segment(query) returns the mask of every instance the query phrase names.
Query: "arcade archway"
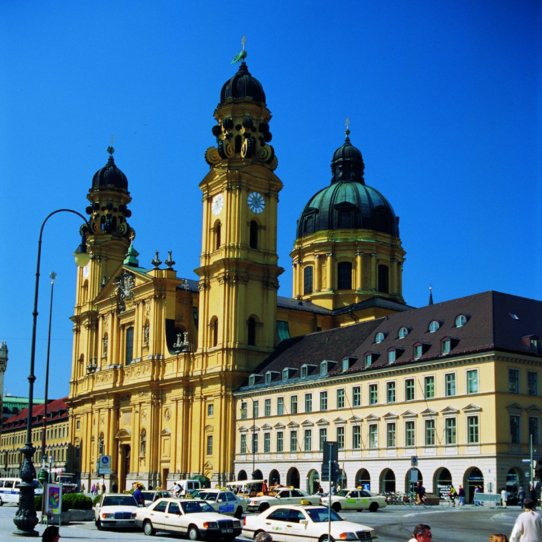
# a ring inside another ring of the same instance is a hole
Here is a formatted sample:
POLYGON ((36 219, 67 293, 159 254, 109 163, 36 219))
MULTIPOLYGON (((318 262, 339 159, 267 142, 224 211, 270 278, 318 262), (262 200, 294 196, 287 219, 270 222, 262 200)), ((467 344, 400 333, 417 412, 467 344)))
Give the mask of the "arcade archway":
POLYGON ((355 479, 355 487, 361 487, 367 490, 371 490, 371 480, 370 475, 367 469, 361 469, 356 472, 355 479))
POLYGON ((396 490, 396 479, 394 471, 392 469, 386 468, 381 472, 380 479, 380 491, 384 493, 390 492, 395 494, 396 490))
POLYGON ((299 472, 295 467, 291 467, 288 471, 286 478, 286 483, 288 486, 292 486, 298 488, 300 487, 300 477, 299 472))

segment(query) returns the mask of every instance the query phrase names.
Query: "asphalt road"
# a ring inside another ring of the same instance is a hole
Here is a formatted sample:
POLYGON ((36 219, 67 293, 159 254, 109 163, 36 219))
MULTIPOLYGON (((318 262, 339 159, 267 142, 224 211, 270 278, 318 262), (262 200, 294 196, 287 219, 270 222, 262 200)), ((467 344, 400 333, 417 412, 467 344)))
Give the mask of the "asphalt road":
MULTIPOLYGON (((489 534, 502 532, 509 535, 516 517, 520 512, 519 507, 510 507, 506 509, 473 507, 455 508, 402 506, 390 506, 375 513, 364 512, 340 513, 346 519, 375 527, 380 542, 405 542, 409 539, 413 526, 419 523, 428 523, 432 528, 434 542, 487 542, 489 534)), ((119 542, 129 542, 143 540, 181 540, 180 536, 160 535, 149 537, 138 531, 125 532, 121 531, 98 531, 91 521, 61 527, 61 542, 74 541, 82 541, 96 542, 106 540, 115 540, 119 542)), ((23 537, 13 534, 16 530, 13 520, 17 507, 4 505, 0 510, 0 542, 22 541, 23 537)), ((41 524, 35 528, 40 534, 44 528, 41 524)))

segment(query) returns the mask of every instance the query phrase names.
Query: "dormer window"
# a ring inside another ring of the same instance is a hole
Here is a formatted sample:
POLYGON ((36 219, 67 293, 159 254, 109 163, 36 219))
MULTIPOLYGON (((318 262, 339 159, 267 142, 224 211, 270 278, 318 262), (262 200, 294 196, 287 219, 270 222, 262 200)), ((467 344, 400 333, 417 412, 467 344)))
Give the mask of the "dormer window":
POLYGON ((266 371, 264 378, 265 384, 271 384, 273 380, 274 376, 278 375, 279 373, 276 371, 266 371))
POLYGON ((407 337, 409 332, 408 328, 404 326, 399 328, 398 333, 397 335, 398 339, 403 339, 407 337))
POLYGON ((347 358, 343 358, 341 362, 341 366, 342 372, 345 372, 355 363, 356 359, 356 358, 349 357, 347 358))
POLYGON ((301 368, 300 372, 301 378, 306 378, 308 375, 308 366, 309 365, 305 364, 301 366, 301 368))
POLYGON ((442 355, 446 355, 450 353, 452 348, 452 339, 447 337, 447 338, 442 339, 441 344, 441 353, 442 355))
POLYGON ((364 368, 368 368, 369 367, 375 362, 378 357, 378 354, 372 352, 368 352, 364 354, 364 368))
POLYGON ((289 378, 290 373, 290 369, 288 368, 283 368, 282 371, 282 381, 287 381, 289 378))
POLYGON ((415 343, 413 349, 414 349, 413 354, 415 360, 417 360, 421 358, 429 349, 431 345, 427 343, 420 342, 416 342, 418 343, 415 343))
POLYGON ((429 323, 428 328, 429 333, 433 333, 437 331, 440 327, 440 323, 438 321, 434 320, 429 323))
POLYGON ((385 334, 382 332, 377 332, 375 335, 374 342, 377 344, 379 344, 383 342, 385 338, 385 334))
POLYGON ((327 376, 329 372, 330 369, 335 365, 334 361, 327 360, 323 360, 320 364, 320 376, 327 376))
POLYGON ((455 319, 455 327, 459 328, 464 326, 467 322, 468 320, 467 316, 463 314, 459 314, 455 319))
POLYGON ((259 374, 250 374, 249 377, 248 383, 249 381, 249 386, 254 386, 258 384, 262 380, 263 376, 259 374))
POLYGON ((397 351, 394 349, 392 349, 388 351, 388 363, 391 364, 395 363, 397 356, 397 351))

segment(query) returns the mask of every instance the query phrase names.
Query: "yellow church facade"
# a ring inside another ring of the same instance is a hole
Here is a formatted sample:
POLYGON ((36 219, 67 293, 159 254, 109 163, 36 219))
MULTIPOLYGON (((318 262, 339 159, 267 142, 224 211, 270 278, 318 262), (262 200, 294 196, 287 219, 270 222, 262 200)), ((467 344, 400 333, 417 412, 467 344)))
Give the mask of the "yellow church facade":
POLYGON ((292 299, 277 296, 280 273, 277 251, 277 210, 282 183, 276 175, 277 159, 271 142, 270 121, 264 90, 243 61, 234 76, 223 85, 214 115, 216 145, 208 149, 205 156, 210 171, 199 184, 202 194, 202 246, 196 280, 179 277, 170 253, 163 263, 156 254, 150 269, 141 267, 135 246, 127 178, 115 163, 111 147, 108 163, 94 175, 87 197, 88 226, 83 228, 91 258, 87 266, 78 270, 76 299, 73 320, 74 339, 69 398, 71 440, 78 453, 81 481, 89 486, 102 478, 96 467, 101 456, 111 457, 111 474, 104 475, 105 486, 126 489, 136 480, 152 486, 170 486, 172 481, 200 475, 216 483, 233 479, 236 432, 236 408, 234 393, 283 339, 376 318, 404 309, 401 277, 404 254, 398 234, 398 221, 384 196, 364 184, 362 154, 346 139, 333 158, 334 178, 328 191, 309 202, 299 224, 305 239, 297 241, 292 251, 294 290, 292 299), (370 212, 358 213, 361 206, 370 202, 370 212), (331 214, 322 212, 333 201, 331 214))

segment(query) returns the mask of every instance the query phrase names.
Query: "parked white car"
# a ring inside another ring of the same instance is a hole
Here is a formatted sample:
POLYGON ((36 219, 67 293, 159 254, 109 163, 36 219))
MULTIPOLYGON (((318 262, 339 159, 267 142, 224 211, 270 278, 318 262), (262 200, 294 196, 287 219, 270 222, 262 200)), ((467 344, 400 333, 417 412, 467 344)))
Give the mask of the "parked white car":
POLYGON ((139 508, 136 499, 130 494, 104 494, 98 503, 95 507, 95 524, 98 530, 116 528, 128 529, 136 527, 136 513, 139 508))
MULTIPOLYGON (((344 489, 338 491, 336 495, 331 495, 331 507, 337 512, 344 510, 359 510, 357 511, 368 510, 371 512, 376 512, 379 508, 383 508, 387 505, 385 497, 380 495, 373 495, 368 491, 361 489, 344 489)), ((328 505, 329 497, 323 497, 321 500, 323 505, 328 505)))
POLYGON ((329 527, 332 540, 346 540, 353 541, 360 540, 368 542, 376 541, 377 537, 373 528, 361 524, 345 521, 334 511, 322 506, 301 506, 293 505, 289 506, 280 505, 272 507, 258 515, 244 517, 243 536, 254 539, 259 532, 271 533, 274 542, 297 542, 301 541, 327 542, 329 527))
POLYGON ((209 540, 222 539, 228 542, 232 542, 240 535, 242 528, 240 520, 232 517, 217 513, 205 501, 196 499, 161 498, 147 507, 139 508, 136 522, 138 527, 142 528, 145 535, 151 536, 160 531, 185 535, 191 540, 209 540))
POLYGON ((240 498, 231 491, 216 489, 200 489, 197 493, 197 498, 204 500, 218 513, 235 516, 237 518, 241 518, 247 507, 247 503, 245 499, 240 498))
POLYGON ((172 497, 173 496, 170 491, 164 490, 142 490, 142 494, 145 502, 145 506, 149 505, 160 498, 172 497))
POLYGON ((249 498, 247 507, 248 511, 256 511, 261 512, 268 509, 271 506, 282 504, 305 504, 316 505, 320 504, 321 500, 319 495, 311 495, 302 490, 293 488, 280 488, 275 491, 273 495, 268 495, 249 498))

